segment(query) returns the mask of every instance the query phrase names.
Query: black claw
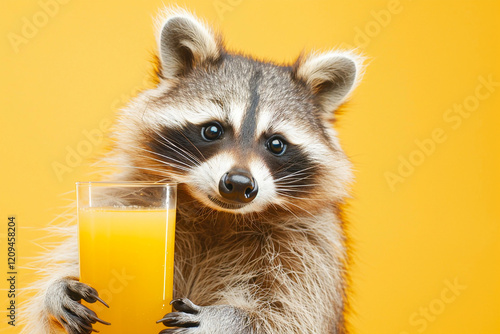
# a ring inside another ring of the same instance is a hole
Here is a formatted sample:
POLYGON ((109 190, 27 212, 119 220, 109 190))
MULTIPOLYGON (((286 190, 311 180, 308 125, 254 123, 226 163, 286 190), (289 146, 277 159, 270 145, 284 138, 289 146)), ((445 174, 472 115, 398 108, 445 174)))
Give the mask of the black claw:
POLYGON ((108 308, 109 308, 108 304, 104 302, 101 298, 96 295, 97 296, 93 296, 96 300, 100 302, 105 306, 108 308))
POLYGON ((161 319, 155 322, 158 323, 162 323, 166 326, 170 326, 167 324, 170 323, 173 319, 174 321, 174 317, 171 316, 172 313, 168 313, 170 314, 167 314, 161 319))
POLYGON ((75 326, 72 324, 76 324, 77 328, 77 332, 75 333, 83 333, 88 334, 92 332, 93 330, 92 326, 87 319, 82 318, 77 315, 71 310, 67 308, 66 309, 66 318, 73 320, 70 322, 66 321, 66 319, 63 319, 64 322, 70 326, 75 326))
POLYGON ((72 300, 79 301, 83 298, 86 302, 95 303, 97 300, 109 309, 109 305, 100 298, 98 294, 97 290, 83 283, 77 281, 73 285, 69 284, 66 287, 66 291, 68 295, 72 300))
POLYGON ((97 317, 97 314, 92 310, 84 306, 82 307, 84 307, 87 314, 87 319, 93 324, 97 322, 99 322, 106 325, 111 325, 111 323, 105 321, 97 317))
POLYGON ((181 299, 176 299, 171 301, 170 303, 176 310, 187 313, 192 314, 198 314, 199 312, 199 307, 186 298, 179 298, 181 299))
POLYGON ((94 317, 93 319, 105 325, 111 325, 111 323, 105 321, 97 317, 94 317))
POLYGON ((181 318, 184 315, 180 312, 174 312, 167 314, 161 319, 156 322, 157 323, 158 323, 162 322, 165 326, 170 327, 197 327, 199 326, 199 322, 195 321, 194 320, 190 321, 185 318, 182 321, 181 318))
POLYGON ((92 332, 93 330, 92 326, 90 325, 88 325, 82 322, 80 322, 80 327, 82 327, 89 332, 92 332))
POLYGON ((108 308, 109 308, 109 305, 100 298, 96 289, 89 287, 90 288, 90 292, 86 293, 88 294, 82 296, 83 299, 88 302, 93 303, 97 301, 98 301, 108 308))
POLYGON ((159 332, 159 334, 186 334, 189 332, 186 329, 182 328, 168 328, 159 332))

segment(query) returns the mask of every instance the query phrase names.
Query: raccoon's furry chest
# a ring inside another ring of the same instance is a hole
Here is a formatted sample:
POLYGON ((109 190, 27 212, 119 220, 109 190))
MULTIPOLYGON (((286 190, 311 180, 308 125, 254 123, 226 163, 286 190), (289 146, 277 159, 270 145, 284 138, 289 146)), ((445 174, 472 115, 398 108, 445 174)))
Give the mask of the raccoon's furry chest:
MULTIPOLYGON (((306 217, 280 220, 279 214, 272 217, 236 217, 222 213, 208 213, 216 216, 209 217, 180 217, 177 224, 175 266, 174 295, 186 296, 202 304, 227 303, 228 295, 242 303, 256 298, 274 307, 288 301, 285 300, 294 289, 316 289, 321 288, 315 278, 322 275, 326 284, 330 284, 330 288, 336 286, 341 290, 342 284, 340 279, 344 260, 343 235, 340 230, 332 229, 333 211, 326 210, 315 217, 306 217), (310 229, 311 220, 323 228, 310 229)), ((337 307, 332 301, 327 302, 333 308, 337 307)))

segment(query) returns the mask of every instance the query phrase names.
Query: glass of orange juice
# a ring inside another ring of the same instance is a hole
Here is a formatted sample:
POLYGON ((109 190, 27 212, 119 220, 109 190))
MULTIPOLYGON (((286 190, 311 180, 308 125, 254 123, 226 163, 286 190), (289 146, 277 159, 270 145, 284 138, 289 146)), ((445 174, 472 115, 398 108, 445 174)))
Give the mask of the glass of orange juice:
POLYGON ((102 333, 152 333, 160 331, 162 325, 156 324, 156 320, 160 319, 171 310, 170 302, 172 298, 175 224, 177 187, 172 183, 114 182, 77 182, 77 189, 80 271, 80 281, 89 285, 97 290, 101 299, 105 301, 109 309, 98 303, 88 304, 82 300, 88 307, 96 312, 99 318, 111 323, 111 325, 96 323, 92 327, 102 333))

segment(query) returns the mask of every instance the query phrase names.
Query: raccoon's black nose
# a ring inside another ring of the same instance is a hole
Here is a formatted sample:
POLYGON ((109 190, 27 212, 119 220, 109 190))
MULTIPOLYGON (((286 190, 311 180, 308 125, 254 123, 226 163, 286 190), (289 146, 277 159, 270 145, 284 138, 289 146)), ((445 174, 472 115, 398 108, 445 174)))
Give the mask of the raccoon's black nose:
POLYGON ((252 201, 256 196, 258 191, 258 187, 256 181, 248 171, 241 169, 233 169, 223 175, 219 183, 219 192, 222 197, 228 200, 235 202, 244 203, 248 203, 252 201))

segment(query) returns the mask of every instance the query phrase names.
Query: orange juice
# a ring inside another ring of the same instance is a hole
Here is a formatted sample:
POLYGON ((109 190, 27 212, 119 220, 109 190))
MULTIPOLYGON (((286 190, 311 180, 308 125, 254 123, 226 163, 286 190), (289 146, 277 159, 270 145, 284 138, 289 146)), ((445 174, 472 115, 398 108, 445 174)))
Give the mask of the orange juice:
POLYGON ((97 302, 92 304, 81 301, 88 307, 96 312, 99 318, 111 323, 110 327, 99 323, 94 324, 93 328, 103 333, 155 333, 164 328, 162 324, 154 323, 172 310, 169 304, 172 298, 175 222, 175 209, 115 208, 80 208, 79 217, 80 273, 80 280, 99 291, 99 296, 109 305, 109 309, 97 302))

